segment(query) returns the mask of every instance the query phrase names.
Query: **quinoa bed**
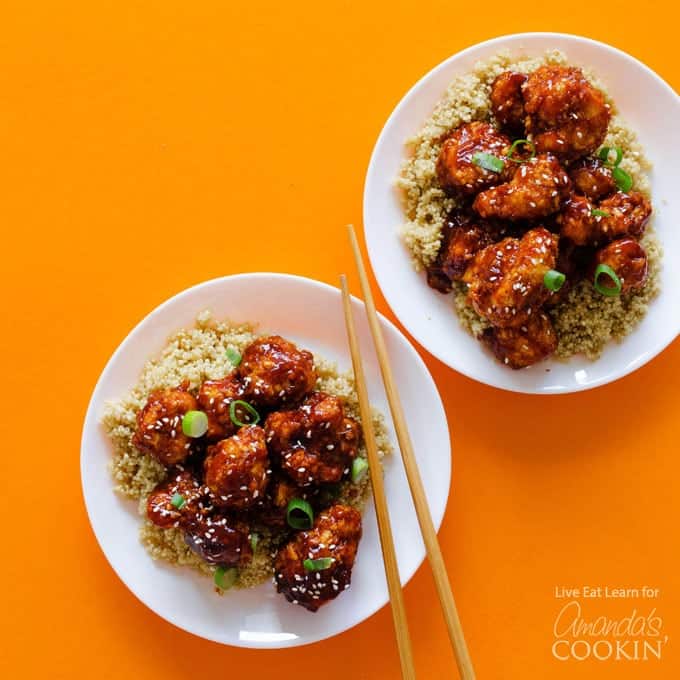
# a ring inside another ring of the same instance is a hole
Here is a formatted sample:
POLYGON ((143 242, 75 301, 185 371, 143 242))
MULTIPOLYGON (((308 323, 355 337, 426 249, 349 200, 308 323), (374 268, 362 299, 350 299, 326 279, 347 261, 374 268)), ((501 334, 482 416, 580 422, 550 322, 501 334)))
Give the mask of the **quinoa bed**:
MULTIPOLYGON (((456 77, 418 133, 407 142, 411 155, 404 163, 397 182, 402 194, 403 207, 407 220, 402 229, 402 236, 417 271, 426 268, 437 256, 446 215, 458 205, 456 199, 446 195, 436 179, 436 163, 443 139, 450 130, 461 124, 475 120, 492 121, 489 96, 492 82, 499 74, 509 69, 527 74, 544 64, 566 64, 568 59, 561 51, 550 51, 541 57, 514 59, 507 53, 501 53, 476 65, 472 71, 456 77)), ((647 312, 648 305, 659 292, 662 248, 653 229, 653 216, 641 241, 648 255, 649 273, 647 282, 641 290, 615 298, 598 295, 587 281, 581 281, 569 292, 567 299, 549 311, 559 339, 555 357, 563 360, 580 353, 591 359, 598 358, 609 341, 621 339, 631 332, 647 312)), ((614 113, 604 145, 621 147, 624 155, 621 167, 633 178, 635 190, 650 196, 649 174, 651 167, 635 134, 617 114, 614 102, 594 75, 585 70, 586 77, 603 92, 614 113)), ((452 295, 453 306, 464 328, 476 337, 489 325, 466 303, 466 285, 456 283, 452 295)))
MULTIPOLYGON (((147 361, 135 386, 122 398, 107 405, 102 422, 113 444, 111 471, 116 491, 122 496, 137 502, 141 517, 140 539, 151 557, 176 565, 185 565, 211 576, 216 568, 207 564, 187 546, 180 529, 160 529, 146 518, 146 501, 149 494, 167 475, 166 469, 152 458, 136 449, 131 440, 136 426, 136 414, 143 406, 149 394, 155 389, 175 386, 188 379, 190 388, 194 392, 204 379, 220 379, 234 370, 227 356, 228 347, 241 352, 258 336, 252 323, 236 324, 226 321, 215 321, 208 311, 198 315, 195 327, 177 331, 169 340, 158 356, 147 361)), ((315 365, 318 376, 316 389, 335 395, 342 400, 349 415, 361 421, 352 376, 337 372, 335 364, 315 355, 315 365)), ((261 534, 251 562, 240 570, 235 587, 252 587, 268 580, 273 576, 273 555, 282 537, 271 532, 261 534)), ((367 473, 357 484, 345 480, 340 484, 338 502, 362 509, 370 493, 370 481, 367 473)), ((373 423, 381 456, 390 453, 391 449, 382 415, 374 410, 373 423)), ((366 457, 363 442, 359 448, 359 456, 366 457)))

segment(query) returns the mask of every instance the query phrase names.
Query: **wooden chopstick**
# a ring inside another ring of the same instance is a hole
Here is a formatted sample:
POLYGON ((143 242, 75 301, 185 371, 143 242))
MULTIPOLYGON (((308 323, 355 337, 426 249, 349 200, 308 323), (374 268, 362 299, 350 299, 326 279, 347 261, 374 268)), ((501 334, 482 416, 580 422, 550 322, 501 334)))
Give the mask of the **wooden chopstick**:
POLYGON ((368 461, 376 515, 390 599, 394 625, 401 665, 402 677, 406 680, 415 680, 416 676, 406 614, 385 493, 382 469, 379 458, 372 417, 361 356, 346 278, 343 274, 340 278, 346 327, 351 354, 368 461))
POLYGON ((353 225, 348 225, 349 237, 358 272, 368 320, 376 351, 404 465, 416 512, 450 639, 454 652, 460 676, 464 680, 474 680, 475 674, 465 640, 446 569, 415 457, 399 395, 394 380, 367 275, 353 225))

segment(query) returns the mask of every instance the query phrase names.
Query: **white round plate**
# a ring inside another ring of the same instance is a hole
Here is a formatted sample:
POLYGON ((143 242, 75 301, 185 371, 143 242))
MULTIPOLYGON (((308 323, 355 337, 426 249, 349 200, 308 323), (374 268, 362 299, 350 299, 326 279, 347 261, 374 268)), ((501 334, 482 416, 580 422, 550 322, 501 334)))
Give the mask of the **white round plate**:
POLYGON ((607 45, 580 37, 553 33, 528 33, 501 37, 476 45, 453 56, 436 67, 415 84, 393 111, 379 136, 370 161, 364 190, 364 219, 366 240, 373 269, 382 291, 398 319, 419 343, 448 366, 478 381, 507 390, 529 393, 565 393, 591 388, 617 379, 643 365, 669 344, 680 333, 680 305, 676 299, 680 284, 680 204, 677 198, 677 178, 680 173, 680 98, 664 81, 647 67, 627 54, 607 45), (665 251, 661 279, 662 290, 642 322, 621 344, 611 342, 599 360, 592 362, 580 356, 567 362, 546 361, 524 370, 514 371, 496 362, 490 353, 461 327, 452 308, 451 296, 444 296, 428 287, 424 275, 415 273, 398 231, 405 220, 395 182, 406 153, 405 142, 418 131, 455 76, 470 71, 476 62, 508 49, 514 55, 538 56, 554 48, 564 51, 571 63, 592 68, 611 93, 621 114, 637 133, 654 168, 652 175, 652 193, 655 212, 654 224, 665 251))
MULTIPOLYGON (((257 273, 232 276, 209 281, 184 291, 155 309, 128 335, 107 364, 95 388, 85 419, 81 451, 81 472, 84 497, 93 530, 106 557, 123 582, 145 604, 164 619, 189 632, 217 642, 244 647, 275 648, 301 645, 333 636, 361 622, 387 603, 388 597, 373 505, 369 502, 364 513, 364 530, 350 588, 315 614, 286 602, 270 582, 253 589, 227 592, 222 598, 215 594, 211 580, 188 569, 153 561, 138 541, 140 520, 135 503, 115 495, 108 468, 113 448, 100 423, 105 403, 120 397, 134 385, 145 362, 160 352, 169 335, 183 327, 191 327, 200 311, 210 309, 215 317, 256 323, 259 331, 279 334, 337 363, 341 371, 352 370, 338 289, 315 281, 290 275, 257 273)), ((402 334, 388 321, 381 317, 382 327, 435 524, 439 528, 446 508, 451 476, 451 453, 446 416, 436 387, 423 361, 402 334)), ((385 482, 402 582, 406 584, 422 561, 425 553, 394 433, 389 429, 395 453, 385 460, 385 482)), ((390 418, 362 302, 353 298, 353 306, 372 404, 390 418)))

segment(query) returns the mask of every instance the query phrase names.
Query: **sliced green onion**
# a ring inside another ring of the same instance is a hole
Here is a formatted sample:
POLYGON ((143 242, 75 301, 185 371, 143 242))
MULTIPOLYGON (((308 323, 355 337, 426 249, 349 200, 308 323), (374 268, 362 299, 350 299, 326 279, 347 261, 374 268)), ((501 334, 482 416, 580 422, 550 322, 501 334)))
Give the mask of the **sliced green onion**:
POLYGON ((328 569, 335 561, 335 559, 331 557, 321 557, 323 558, 309 559, 304 559, 303 564, 305 570, 310 571, 318 571, 328 569))
POLYGON ((255 552, 256 549, 260 539, 259 534, 255 533, 251 533, 250 538, 250 545, 253 552, 255 552))
POLYGON ((513 142, 506 156, 510 161, 517 163, 523 163, 530 159, 535 157, 536 155, 535 145, 530 140, 524 139, 518 139, 513 142), (515 149, 520 145, 526 146, 530 148, 530 155, 528 159, 514 158, 513 156, 515 149))
POLYGON ((605 264, 600 264, 595 268, 594 280, 593 284, 596 290, 604 296, 613 297, 617 296, 621 293, 622 285, 621 281, 615 271, 609 266, 605 264), (607 276, 614 283, 614 287, 603 285, 599 280, 602 275, 607 276))
POLYGON ((364 458, 355 458, 353 461, 351 471, 351 478, 353 483, 357 483, 363 478, 367 471, 369 466, 367 460, 364 458))
POLYGON ((606 211, 605 211, 598 209, 595 209, 591 210, 591 216, 598 217, 609 217, 610 215, 611 214, 606 211))
POLYGON ((238 577, 238 571, 235 567, 228 568, 221 566, 214 571, 214 584, 222 590, 226 590, 232 587, 235 583, 238 577))
POLYGON ((227 358, 234 367, 238 367, 241 362, 242 358, 241 354, 235 348, 228 347, 226 350, 226 354, 227 358))
POLYGON ((560 272, 556 270, 550 269, 545 273, 543 281, 545 287, 551 291, 555 292, 559 291, 564 284, 566 280, 565 274, 560 272))
POLYGON ((288 502, 286 513, 286 518, 289 525, 295 529, 308 529, 312 527, 314 519, 314 515, 312 507, 306 500, 299 498, 293 498, 288 502))
POLYGON ((603 147, 600 151, 598 155, 600 159, 607 165, 611 167, 617 167, 620 163, 623 157, 623 150, 619 147, 603 147), (611 152, 615 152, 615 158, 614 162, 609 161, 611 152))
POLYGON ((598 154, 600 159, 608 166, 612 168, 612 176, 616 184, 618 189, 624 193, 630 191, 633 185, 633 179, 627 172, 619 167, 623 157, 623 150, 619 147, 603 147, 598 154), (613 162, 609 159, 612 152, 616 154, 613 162))
POLYGON ((206 432, 208 428, 208 417, 203 411, 189 411, 183 416, 182 423, 182 430, 185 435, 189 437, 196 438, 203 436, 206 432))
POLYGON ((183 496, 179 493, 175 493, 172 497, 170 502, 172 506, 179 510, 184 506, 186 502, 183 496))
POLYGON ((612 171, 612 175, 615 182, 619 190, 625 193, 629 191, 633 185, 633 180, 631 176, 625 171, 619 167, 614 167, 612 171))
POLYGON ((502 171, 505 165, 504 161, 500 158, 491 154, 483 152, 476 152, 472 157, 472 162, 484 169, 494 172, 499 173, 502 171))
POLYGON ((260 416, 257 410, 253 406, 246 402, 241 400, 235 400, 231 402, 229 409, 230 418, 234 424, 240 427, 248 425, 256 425, 260 420, 260 416), (236 408, 239 408, 246 412, 250 417, 249 422, 244 422, 239 419, 236 413, 236 408))

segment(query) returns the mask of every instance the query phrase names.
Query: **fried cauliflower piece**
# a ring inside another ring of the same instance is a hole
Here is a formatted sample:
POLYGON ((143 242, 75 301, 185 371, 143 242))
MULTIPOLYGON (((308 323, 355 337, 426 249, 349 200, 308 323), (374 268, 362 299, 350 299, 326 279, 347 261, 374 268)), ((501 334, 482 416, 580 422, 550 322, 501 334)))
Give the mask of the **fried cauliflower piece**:
POLYGON ((574 190, 591 200, 596 201, 606 197, 613 193, 617 190, 617 186, 612 174, 611 168, 605 165, 600 160, 592 158, 587 158, 579 161, 570 168, 569 174, 574 190))
POLYGON ((265 423, 266 440, 273 455, 278 458, 282 470, 299 486, 304 487, 314 484, 333 483, 340 481, 347 472, 352 461, 356 456, 361 433, 359 423, 345 414, 343 404, 337 397, 321 392, 313 392, 297 410, 275 412, 270 414, 265 423))
POLYGON ((570 182, 567 174, 554 156, 547 154, 541 154, 519 166, 510 182, 489 189, 478 194, 473 204, 473 208, 482 218, 496 218, 514 221, 521 220, 534 220, 546 217, 559 211, 563 201, 569 192, 570 182))
MULTIPOLYGON (((612 268, 621 281, 621 294, 625 294, 641 288, 645 285, 648 275, 648 258, 645 250, 637 241, 631 238, 625 238, 613 241, 596 252, 593 264, 593 273, 598 264, 605 264, 612 268)), ((599 280, 600 285, 607 286, 608 277, 602 276, 599 280)))
POLYGON ((527 131, 531 134, 538 151, 553 153, 563 158, 576 159, 594 152, 602 143, 606 135, 611 116, 611 112, 602 92, 589 83, 580 68, 556 65, 544 65, 532 72, 522 87, 526 116, 527 131))
POLYGON ((528 78, 525 74, 509 71, 500 74, 491 85, 490 98, 492 112, 499 125, 514 136, 523 136, 525 132, 525 116, 524 101, 522 91, 522 86, 528 78))
POLYGON ((427 277, 428 285, 443 293, 447 293, 451 291, 453 281, 461 280, 464 273, 475 254, 487 246, 499 240, 504 235, 505 229, 499 226, 487 222, 478 217, 461 210, 455 209, 448 215, 444 228, 439 251, 435 260, 427 269, 427 277))
POLYGON ((624 236, 629 236, 638 238, 642 235, 652 213, 651 203, 644 195, 638 192, 625 193, 617 192, 598 203, 594 203, 584 196, 575 194, 570 196, 557 220, 563 237, 570 239, 576 245, 596 246, 624 236))
POLYGON ((510 146, 509 139, 489 123, 474 121, 474 122, 462 124, 452 132, 442 145, 436 167, 438 179, 442 187, 450 191, 466 195, 473 195, 481 190, 508 180, 511 172, 506 163, 500 173, 485 169, 473 160, 476 153, 485 153, 502 159, 508 151, 510 146))
POLYGON ((565 203, 562 211, 557 219, 560 229, 561 236, 580 246, 595 245, 606 235, 602 228, 606 225, 601 225, 602 217, 593 215, 594 203, 584 195, 572 194, 565 203))
POLYGON ((191 516, 198 512, 206 498, 203 487, 190 471, 178 468, 169 471, 167 479, 157 485, 147 498, 146 507, 146 513, 149 520, 154 524, 162 528, 183 527, 187 526, 190 521, 191 516), (179 508, 173 505, 172 501, 176 494, 182 497, 182 504, 179 508))
POLYGON ((159 389, 152 392, 143 408, 136 415, 136 429, 132 439, 133 445, 140 451, 149 455, 167 467, 182 463, 191 453, 192 440, 182 432, 182 418, 188 411, 197 410, 197 401, 188 391, 189 383, 186 381, 176 388, 159 389))
POLYGON ((236 510, 242 510, 253 506, 265 493, 271 471, 265 439, 264 429, 255 425, 241 427, 235 435, 208 448, 208 453, 204 463, 205 483, 215 497, 215 501, 219 506, 236 510))
POLYGON ((535 364, 551 355, 557 348, 558 340, 551 321, 546 313, 539 310, 528 319, 525 324, 519 327, 507 328, 492 327, 485 330, 482 335, 482 340, 492 351, 499 361, 514 369, 524 368, 535 364))
POLYGON ((242 399, 244 395, 244 388, 238 377, 233 374, 219 380, 207 380, 202 383, 199 389, 197 400, 200 407, 206 414, 208 418, 208 429, 206 433, 207 438, 211 440, 217 440, 233 435, 236 431, 238 426, 233 423, 230 416, 230 406, 233 401, 242 399))
POLYGON ((313 389, 316 379, 313 356, 310 352, 300 349, 293 343, 279 336, 267 336, 259 338, 249 345, 244 352, 238 371, 248 400, 258 405, 273 407, 285 402, 294 403, 302 398, 313 389))
POLYGON ((492 325, 502 327, 521 327, 544 304, 551 294, 543 282, 546 272, 555 267, 558 244, 558 238, 541 226, 526 232, 521 239, 507 238, 482 250, 477 254, 464 275, 463 281, 468 284, 468 300, 478 314, 488 320, 492 325))
POLYGON ((248 525, 243 521, 229 516, 219 511, 197 514, 193 523, 185 532, 185 543, 206 562, 210 564, 225 566, 245 566, 252 558, 252 549, 250 543, 250 534, 248 525))
POLYGON ((252 553, 249 541, 249 528, 244 522, 227 517, 215 508, 214 499, 207 488, 202 486, 190 471, 177 468, 170 472, 167 479, 158 485, 148 497, 146 506, 147 516, 151 522, 164 529, 175 527, 183 530, 185 541, 189 547, 208 563, 232 566, 243 565, 251 559, 252 553), (180 497, 176 506, 172 501, 174 497, 180 497))
POLYGON ((626 235, 636 238, 641 237, 652 214, 652 205, 648 198, 641 193, 634 191, 624 193, 619 191, 601 201, 598 207, 601 211, 607 212, 610 216, 602 218, 607 228, 606 233, 616 237, 626 235))
POLYGON ((318 515, 311 530, 299 532, 294 539, 280 549, 275 558, 275 580, 277 591, 285 596, 288 601, 315 612, 322 606, 335 598, 350 585, 352 571, 362 530, 360 513, 352 507, 337 504, 330 507, 318 515), (305 566, 305 560, 316 560, 326 558, 330 561, 327 567, 309 571, 305 566))

